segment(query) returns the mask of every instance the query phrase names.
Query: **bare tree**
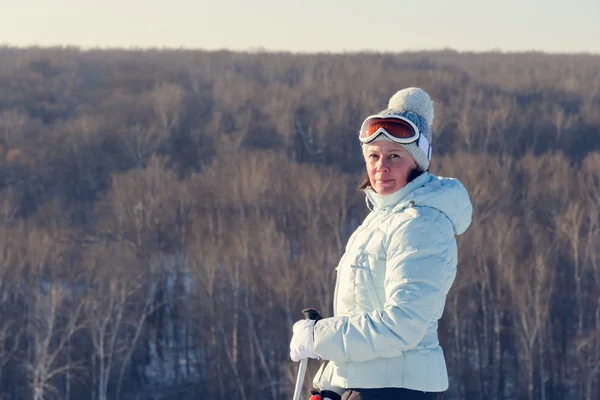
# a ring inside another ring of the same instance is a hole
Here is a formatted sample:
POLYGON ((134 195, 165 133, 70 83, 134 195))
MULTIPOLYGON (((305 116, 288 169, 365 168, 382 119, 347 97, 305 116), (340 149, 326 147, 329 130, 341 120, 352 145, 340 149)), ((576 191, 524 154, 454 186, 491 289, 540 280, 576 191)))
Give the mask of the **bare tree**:
POLYGON ((66 375, 70 370, 78 368, 65 353, 72 350, 68 348, 71 338, 85 326, 81 318, 82 302, 70 292, 70 288, 62 286, 59 282, 50 282, 41 282, 43 289, 39 292, 35 293, 27 330, 27 339, 30 355, 25 362, 25 369, 30 373, 32 398, 36 400, 41 400, 48 398, 50 394, 59 395, 59 390, 54 382, 59 378, 66 375))
POLYGON ((150 94, 152 101, 153 107, 157 121, 157 124, 164 133, 169 134, 179 126, 180 116, 182 109, 182 104, 184 92, 181 86, 177 84, 165 83, 156 85, 154 90, 150 94))
MULTIPOLYGON (((585 277, 583 278, 587 283, 588 289, 578 297, 585 299, 585 310, 582 316, 585 320, 585 324, 581 327, 580 336, 575 338, 575 345, 579 368, 579 375, 581 381, 582 397, 587 400, 595 398, 600 392, 600 297, 596 296, 600 289, 600 254, 597 244, 600 240, 600 212, 596 206, 600 195, 600 157, 596 154, 592 154, 585 160, 584 168, 579 180, 585 189, 587 202, 583 203, 586 207, 581 209, 584 225, 588 227, 583 232, 572 229, 570 233, 574 235, 578 235, 582 253, 573 251, 573 257, 581 255, 585 277)), ((573 243, 574 238, 569 237, 569 243, 573 243)))
POLYGON ((118 398, 125 367, 123 365, 128 363, 137 344, 152 303, 153 295, 152 287, 148 287, 142 274, 136 252, 125 243, 100 243, 89 247, 86 258, 87 268, 90 273, 84 311, 89 324, 88 332, 93 346, 93 362, 94 392, 99 400, 107 400, 111 378, 116 375, 116 397, 118 398))
POLYGON ((527 381, 526 390, 529 399, 533 400, 536 396, 536 388, 535 377, 536 365, 541 369, 540 374, 542 382, 537 386, 543 400, 545 398, 544 363, 543 357, 545 346, 544 340, 547 334, 548 321, 555 287, 555 268, 552 262, 552 246, 548 246, 548 241, 544 239, 543 228, 531 224, 527 227, 533 240, 531 257, 523 260, 527 263, 513 264, 507 272, 511 290, 510 297, 515 308, 513 315, 517 337, 521 345, 527 381))
POLYGON ((185 198, 175 172, 167 168, 165 160, 153 157, 146 168, 140 170, 136 170, 114 177, 110 191, 104 201, 98 204, 97 212, 105 216, 97 226, 102 235, 111 235, 116 239, 126 241, 134 246, 141 252, 148 250, 181 243, 181 238, 173 238, 172 235, 185 234, 178 223, 180 212, 188 213, 188 207, 185 202, 185 198))

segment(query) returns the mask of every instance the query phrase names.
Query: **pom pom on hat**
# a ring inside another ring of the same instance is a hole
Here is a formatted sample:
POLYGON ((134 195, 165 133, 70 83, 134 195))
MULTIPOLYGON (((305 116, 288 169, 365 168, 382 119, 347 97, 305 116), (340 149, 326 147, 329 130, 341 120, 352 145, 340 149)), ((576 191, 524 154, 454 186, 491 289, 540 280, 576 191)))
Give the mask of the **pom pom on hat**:
POLYGON ((387 111, 395 111, 399 113, 404 112, 412 112, 420 116, 425 119, 426 123, 430 126, 433 124, 434 114, 434 108, 433 103, 430 97, 426 92, 419 88, 412 87, 410 88, 403 89, 397 92, 390 98, 387 111))

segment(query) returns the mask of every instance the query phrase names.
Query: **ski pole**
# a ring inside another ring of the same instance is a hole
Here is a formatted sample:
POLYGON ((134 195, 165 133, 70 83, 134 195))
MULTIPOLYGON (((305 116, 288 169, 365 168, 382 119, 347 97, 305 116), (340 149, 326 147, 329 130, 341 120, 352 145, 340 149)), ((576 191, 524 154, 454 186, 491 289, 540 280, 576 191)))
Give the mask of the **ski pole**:
MULTIPOLYGON (((300 398, 303 383, 306 371, 308 360, 307 358, 301 360, 296 381, 293 400, 299 400, 300 398)), ((306 319, 318 321, 322 318, 318 311, 313 308, 309 308, 302 311, 306 319)))

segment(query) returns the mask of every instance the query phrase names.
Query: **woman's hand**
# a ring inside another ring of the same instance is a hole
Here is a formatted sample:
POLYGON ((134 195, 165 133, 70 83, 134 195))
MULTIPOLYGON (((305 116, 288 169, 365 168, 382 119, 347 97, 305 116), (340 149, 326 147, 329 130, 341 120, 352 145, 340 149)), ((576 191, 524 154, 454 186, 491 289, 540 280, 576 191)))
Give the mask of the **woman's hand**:
POLYGON ((290 344, 290 357, 294 363, 306 358, 312 358, 316 359, 321 357, 314 351, 314 335, 313 331, 316 320, 309 320, 305 319, 297 322, 293 325, 293 335, 290 344))

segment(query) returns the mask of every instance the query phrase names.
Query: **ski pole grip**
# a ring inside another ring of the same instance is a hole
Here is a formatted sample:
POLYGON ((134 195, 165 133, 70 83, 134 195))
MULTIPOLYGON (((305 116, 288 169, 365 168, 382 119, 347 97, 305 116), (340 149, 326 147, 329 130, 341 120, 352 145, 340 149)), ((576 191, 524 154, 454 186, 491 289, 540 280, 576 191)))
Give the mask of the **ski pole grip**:
POLYGON ((317 321, 322 319, 322 317, 319 312, 319 311, 313 308, 309 308, 302 310, 303 314, 304 314, 306 319, 310 320, 314 320, 317 321))

